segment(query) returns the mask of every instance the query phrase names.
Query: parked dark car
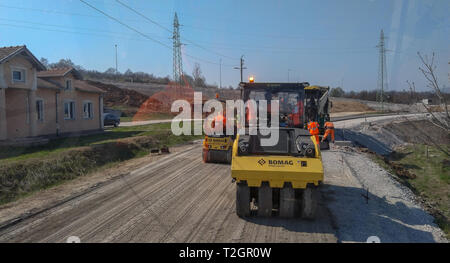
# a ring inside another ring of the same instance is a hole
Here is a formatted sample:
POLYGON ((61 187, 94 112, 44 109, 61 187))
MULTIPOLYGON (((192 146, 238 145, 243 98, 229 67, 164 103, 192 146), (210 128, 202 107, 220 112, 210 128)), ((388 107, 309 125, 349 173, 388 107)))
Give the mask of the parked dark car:
POLYGON ((104 126, 113 125, 114 127, 118 127, 120 123, 120 118, 113 114, 107 113, 104 116, 104 126))

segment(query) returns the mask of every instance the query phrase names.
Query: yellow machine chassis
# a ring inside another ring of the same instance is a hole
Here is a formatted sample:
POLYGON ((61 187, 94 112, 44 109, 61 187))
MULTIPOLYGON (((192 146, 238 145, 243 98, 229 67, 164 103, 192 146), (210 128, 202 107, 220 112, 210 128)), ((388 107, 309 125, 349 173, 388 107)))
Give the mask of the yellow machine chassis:
POLYGON ((315 158, 310 158, 289 156, 265 155, 237 156, 239 135, 234 142, 232 156, 231 176, 238 182, 245 181, 249 187, 261 187, 262 182, 268 182, 271 188, 283 188, 285 183, 291 183, 294 189, 305 189, 310 182, 317 186, 323 181, 324 174, 320 150, 314 139, 316 154, 315 158))
POLYGON ((224 137, 220 138, 212 137, 205 136, 205 138, 203 142, 203 147, 204 149, 213 150, 226 151, 231 147, 233 146, 233 141, 231 137, 229 136, 224 137))

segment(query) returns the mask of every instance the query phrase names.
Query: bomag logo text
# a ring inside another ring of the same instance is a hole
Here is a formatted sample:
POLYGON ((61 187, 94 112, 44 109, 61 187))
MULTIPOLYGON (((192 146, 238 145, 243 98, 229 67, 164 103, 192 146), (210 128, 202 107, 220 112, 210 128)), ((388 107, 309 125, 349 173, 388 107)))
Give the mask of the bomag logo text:
POLYGON ((269 160, 269 165, 293 165, 293 161, 289 160, 269 160))

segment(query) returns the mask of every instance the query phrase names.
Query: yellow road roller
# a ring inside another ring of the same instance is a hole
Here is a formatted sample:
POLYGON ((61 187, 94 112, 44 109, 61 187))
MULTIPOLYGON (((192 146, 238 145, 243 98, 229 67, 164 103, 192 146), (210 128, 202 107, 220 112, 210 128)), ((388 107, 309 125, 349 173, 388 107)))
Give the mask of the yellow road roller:
MULTIPOLYGON (((225 113, 227 111, 222 111, 213 119, 211 124, 206 126, 214 127, 218 122, 222 122, 223 128, 223 134, 217 135, 213 134, 209 135, 205 135, 203 142, 202 153, 203 162, 208 163, 223 163, 230 164, 232 157, 232 151, 233 143, 235 138, 234 133, 231 135, 226 135, 226 123, 227 117, 225 113)), ((222 103, 223 110, 226 106, 226 102, 222 100, 218 100, 222 103)), ((229 120, 234 121, 234 119, 232 118, 229 120)), ((218 99, 218 95, 216 95, 216 99, 218 99)))
POLYGON ((278 216, 286 218, 301 217, 309 219, 314 218, 318 199, 318 188, 323 181, 324 175, 320 147, 307 130, 303 127, 304 119, 305 89, 309 84, 305 83, 240 83, 242 99, 246 101, 253 98, 258 104, 258 100, 271 98, 279 101, 279 127, 268 127, 273 133, 276 128, 279 133, 278 141, 275 145, 267 146, 262 146, 261 140, 266 139, 268 132, 261 129, 254 135, 246 134, 237 136, 234 142, 232 154, 231 176, 236 183, 236 212, 238 216, 245 217, 256 215, 261 217, 278 216))
POLYGON ((231 163, 232 157, 232 149, 234 140, 232 136, 220 135, 213 135, 209 136, 205 135, 203 142, 203 161, 206 163, 231 163))

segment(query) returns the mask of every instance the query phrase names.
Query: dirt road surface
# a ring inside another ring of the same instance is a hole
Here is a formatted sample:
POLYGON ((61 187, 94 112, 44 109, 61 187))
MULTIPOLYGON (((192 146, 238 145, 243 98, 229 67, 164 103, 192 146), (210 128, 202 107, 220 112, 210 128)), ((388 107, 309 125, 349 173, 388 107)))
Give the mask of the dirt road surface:
MULTIPOLYGON (((122 127, 140 126, 154 124, 165 123, 169 123, 173 121, 172 119, 166 119, 164 120, 156 120, 140 121, 122 122, 121 122, 119 126, 122 127)), ((188 121, 203 121, 199 119, 188 119, 190 120, 185 120, 188 121)))
MULTIPOLYGON (((0 230, 0 242, 65 242, 70 236, 78 236, 82 242, 365 242, 369 236, 378 236, 382 242, 446 242, 441 230, 433 223, 433 218, 415 203, 413 194, 407 189, 395 182, 388 173, 372 162, 367 156, 352 149, 343 149, 335 148, 323 154, 325 173, 325 181, 321 191, 321 198, 316 221, 310 221, 298 219, 258 218, 240 219, 235 212, 235 184, 231 181, 230 166, 218 164, 204 164, 201 160, 201 143, 197 143, 183 147, 178 151, 141 165, 109 180, 102 185, 52 208, 18 222, 3 226, 0 230)), ((8 211, 0 209, 0 214, 8 211)))

